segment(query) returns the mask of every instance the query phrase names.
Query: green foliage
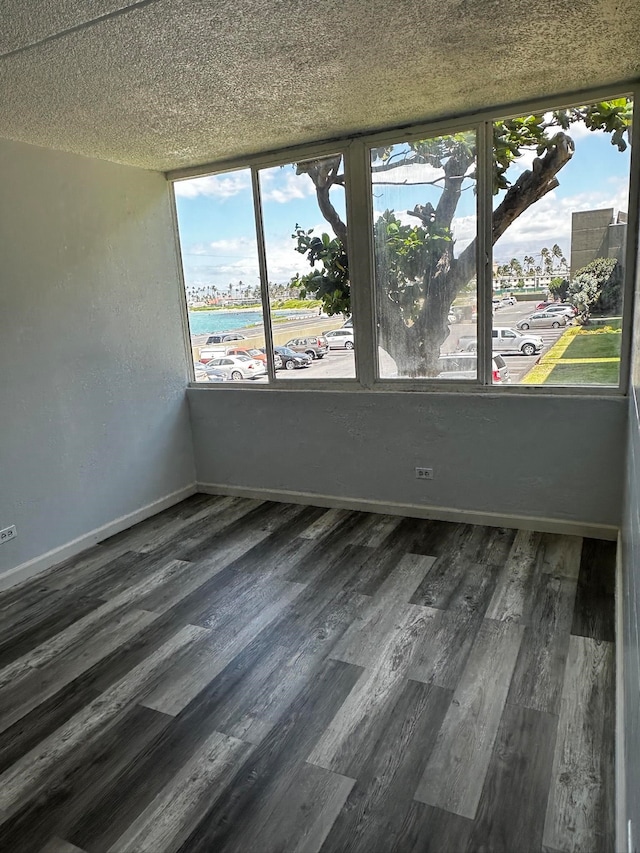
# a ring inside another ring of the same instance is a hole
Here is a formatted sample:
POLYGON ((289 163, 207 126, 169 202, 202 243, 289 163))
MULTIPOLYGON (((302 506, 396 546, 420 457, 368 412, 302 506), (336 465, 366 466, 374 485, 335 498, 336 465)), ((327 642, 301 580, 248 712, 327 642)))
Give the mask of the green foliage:
POLYGON ((308 309, 317 308, 322 304, 320 300, 306 298, 308 299, 291 299, 275 300, 271 302, 271 307, 278 310, 299 309, 308 309))
POLYGON ((578 271, 568 287, 569 300, 577 309, 580 315, 581 322, 588 323, 591 310, 619 310, 621 297, 621 278, 619 266, 617 260, 612 258, 597 258, 578 271))
POLYGON ((554 277, 549 284, 549 290, 553 296, 561 301, 567 299, 569 291, 569 281, 567 278, 559 277, 554 277))
POLYGON ((572 124, 582 121, 590 131, 603 130, 611 135, 611 144, 617 147, 619 151, 624 151, 627 146, 625 135, 630 142, 632 114, 632 102, 625 98, 621 98, 588 105, 501 121, 494 122, 493 129, 494 163, 493 189, 494 194, 509 187, 510 183, 506 176, 507 170, 524 151, 535 149, 537 156, 541 156, 557 142, 557 135, 548 133, 550 128, 557 128, 559 133, 569 131, 572 124))
POLYGON ((429 283, 435 275, 436 269, 447 244, 452 245, 451 229, 444 227, 439 228, 432 222, 425 227, 402 224, 392 211, 386 210, 378 219, 374 226, 378 276, 383 278, 387 297, 401 307, 404 321, 415 321, 429 283))
POLYGON ((303 276, 297 275, 292 279, 291 286, 298 288, 302 299, 310 295, 321 301, 325 312, 330 315, 350 313, 350 291, 347 256, 341 241, 336 237, 332 238, 324 232, 321 237, 312 237, 313 229, 306 231, 296 224, 293 238, 297 240, 296 251, 306 256, 312 267, 318 262, 322 265, 303 276))
POLYGON ((440 169, 452 158, 472 161, 475 157, 475 134, 467 131, 449 135, 411 142, 409 146, 409 151, 401 153, 394 152, 392 146, 373 149, 372 155, 380 161, 382 170, 387 170, 410 162, 414 164, 427 164, 440 169))

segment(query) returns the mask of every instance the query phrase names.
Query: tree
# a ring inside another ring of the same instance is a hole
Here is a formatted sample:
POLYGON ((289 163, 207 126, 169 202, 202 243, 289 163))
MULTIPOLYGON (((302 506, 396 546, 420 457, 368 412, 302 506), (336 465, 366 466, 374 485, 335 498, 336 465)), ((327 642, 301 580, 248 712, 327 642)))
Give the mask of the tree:
POLYGON ((585 324, 589 322, 591 311, 595 310, 603 313, 612 312, 617 312, 621 309, 622 279, 620 266, 615 258, 597 258, 578 271, 568 287, 569 301, 578 309, 580 322, 585 324))
MULTIPOLYGON (((435 376, 441 345, 449 334, 448 317, 450 305, 475 274, 476 243, 475 239, 455 257, 452 224, 466 179, 473 174, 476 160, 475 140, 472 134, 461 133, 408 143, 400 152, 391 148, 376 149, 373 172, 388 172, 412 164, 424 164, 436 170, 439 177, 433 181, 442 191, 435 206, 428 202, 406 212, 419 221, 411 226, 403 224, 393 211, 386 210, 375 222, 377 295, 380 344, 394 357, 401 376, 435 376)), ((519 216, 560 184, 557 176, 572 158, 575 144, 567 132, 575 122, 583 122, 591 130, 601 130, 611 135, 611 143, 624 151, 631 121, 631 102, 625 98, 493 123, 493 193, 505 192, 492 214, 492 241, 493 245, 519 216), (522 172, 513 183, 507 173, 509 168, 525 151, 536 150, 532 168, 522 172)), ((346 253, 347 229, 330 198, 331 187, 344 185, 341 154, 333 157, 296 164, 297 174, 307 174, 314 185, 320 211, 333 230, 337 244, 328 234, 317 238, 297 227, 293 235, 299 252, 306 255, 312 265, 319 259, 323 267, 297 279, 296 286, 322 298, 324 310, 329 314, 350 311, 350 291, 346 253)))
POLYGON ((557 276, 552 279, 549 285, 549 290, 555 299, 562 301, 566 300, 568 296, 569 280, 560 276, 557 276))

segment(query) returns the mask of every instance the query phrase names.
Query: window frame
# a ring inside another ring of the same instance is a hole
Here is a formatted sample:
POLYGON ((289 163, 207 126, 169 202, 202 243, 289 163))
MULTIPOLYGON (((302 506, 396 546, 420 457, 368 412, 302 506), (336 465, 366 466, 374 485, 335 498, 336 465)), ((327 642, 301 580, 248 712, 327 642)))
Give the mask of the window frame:
POLYGON ((448 393, 543 396, 619 397, 628 395, 638 253, 638 211, 640 195, 640 85, 624 83, 571 94, 557 95, 432 121, 426 121, 258 154, 208 163, 165 173, 172 200, 174 229, 182 290, 182 321, 189 360, 190 387, 215 391, 252 388, 252 392, 313 390, 448 393), (492 256, 491 227, 493 211, 492 180, 492 125, 494 121, 517 117, 527 113, 561 109, 625 96, 632 97, 634 102, 628 201, 619 382, 618 387, 593 385, 575 386, 507 385, 498 388, 491 383, 492 335, 492 256), (370 149, 395 142, 454 133, 463 130, 475 130, 477 134, 477 234, 478 376, 476 380, 386 379, 378 377, 378 361, 374 274, 373 215, 371 186, 370 149), (345 187, 352 310, 354 334, 355 378, 306 378, 276 379, 273 367, 273 339, 266 271, 266 263, 259 181, 259 170, 329 155, 342 153, 346 178, 345 187), (240 169, 251 169, 268 371, 268 383, 195 383, 173 183, 187 179, 228 173, 240 169))

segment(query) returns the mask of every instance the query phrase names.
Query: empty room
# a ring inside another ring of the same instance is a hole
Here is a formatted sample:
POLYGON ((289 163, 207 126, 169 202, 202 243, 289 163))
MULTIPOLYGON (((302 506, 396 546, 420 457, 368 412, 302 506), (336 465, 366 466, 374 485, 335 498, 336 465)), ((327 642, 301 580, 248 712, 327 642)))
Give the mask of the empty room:
POLYGON ((0 847, 12 853, 367 852, 632 853, 640 848, 640 347, 638 289, 640 9, 633 0, 531 2, 506 9, 492 2, 338 3, 69 0, 35 6, 7 0, 0 39, 0 242, 0 847))

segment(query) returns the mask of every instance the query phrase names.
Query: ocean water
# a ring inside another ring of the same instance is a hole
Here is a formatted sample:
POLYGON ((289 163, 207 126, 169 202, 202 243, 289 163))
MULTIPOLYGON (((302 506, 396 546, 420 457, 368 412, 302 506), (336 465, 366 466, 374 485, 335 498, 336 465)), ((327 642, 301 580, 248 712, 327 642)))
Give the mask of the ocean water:
MULTIPOLYGON (((189 311, 188 316, 191 335, 201 335, 224 331, 238 330, 253 325, 262 323, 262 312, 254 311, 226 312, 216 311, 189 311)), ((296 318, 313 315, 314 311, 307 309, 300 310, 282 310, 273 312, 273 316, 296 318)))

